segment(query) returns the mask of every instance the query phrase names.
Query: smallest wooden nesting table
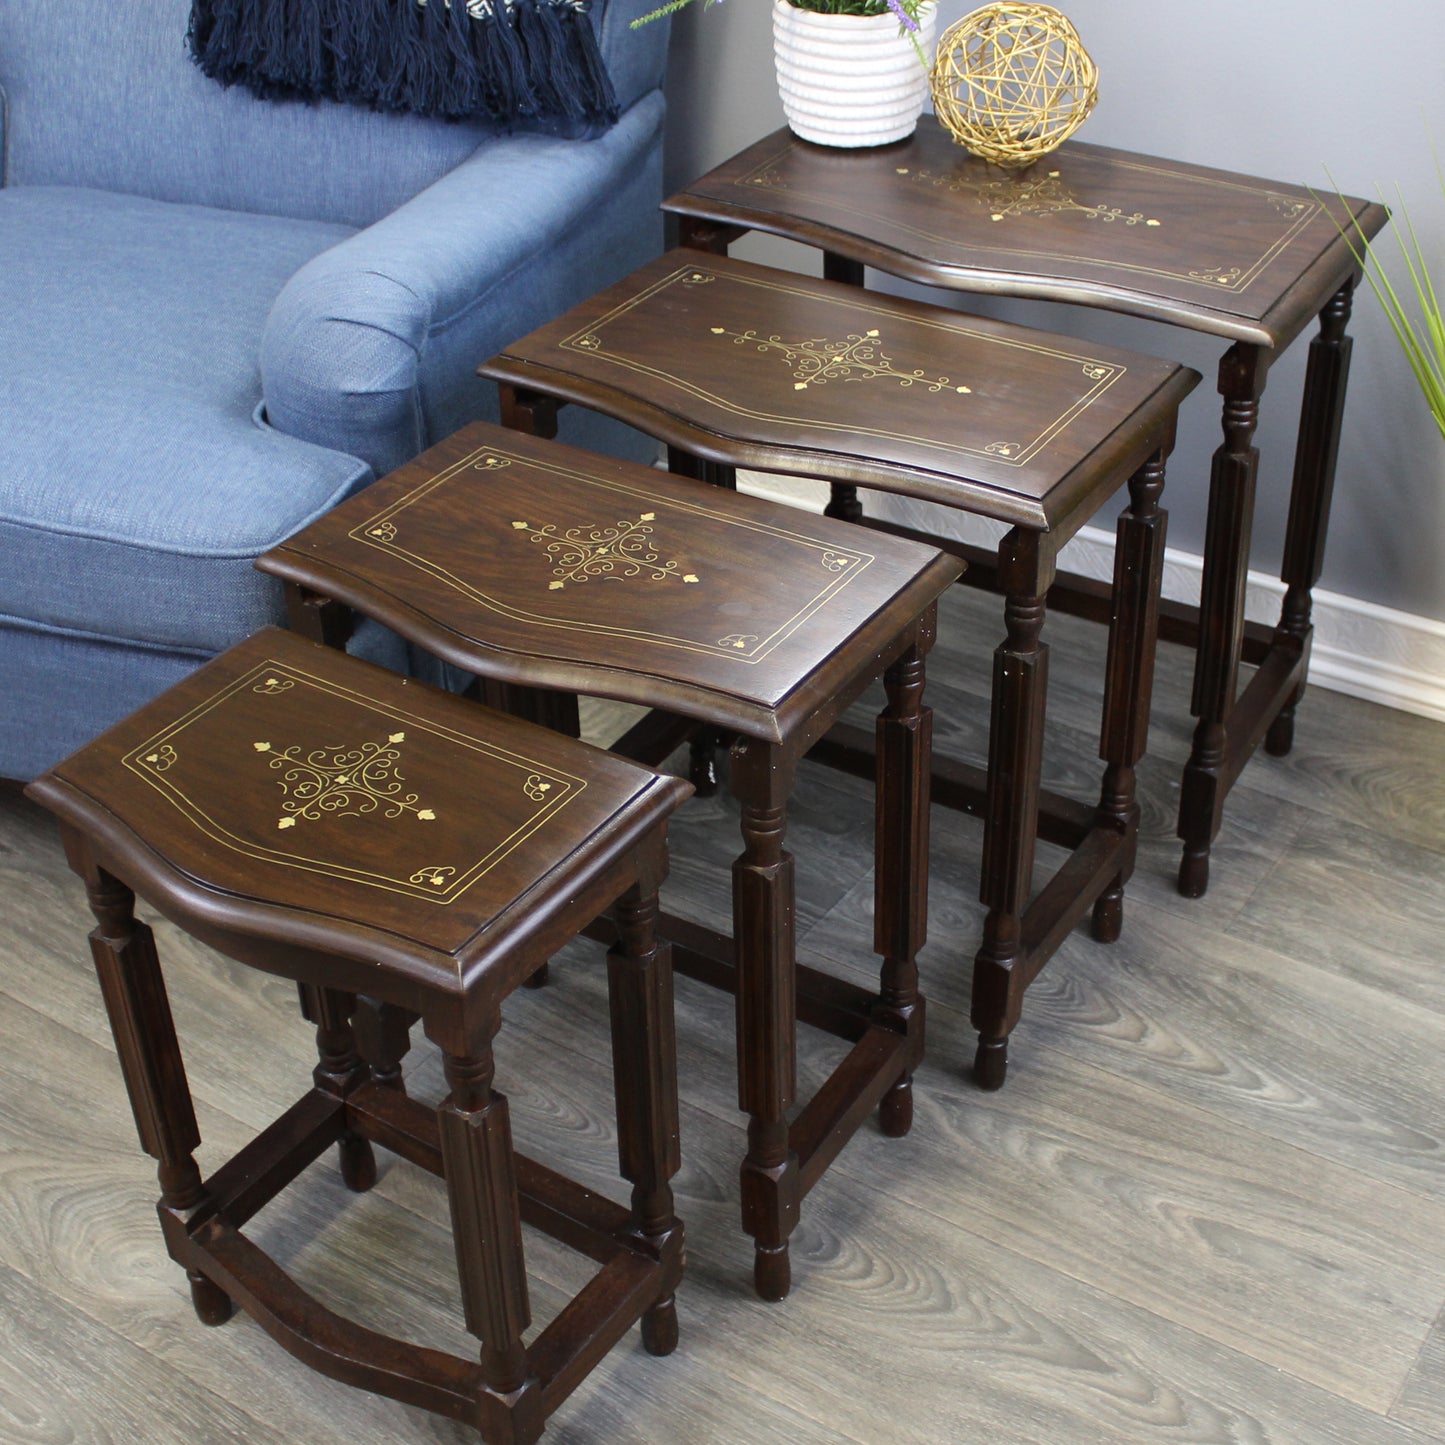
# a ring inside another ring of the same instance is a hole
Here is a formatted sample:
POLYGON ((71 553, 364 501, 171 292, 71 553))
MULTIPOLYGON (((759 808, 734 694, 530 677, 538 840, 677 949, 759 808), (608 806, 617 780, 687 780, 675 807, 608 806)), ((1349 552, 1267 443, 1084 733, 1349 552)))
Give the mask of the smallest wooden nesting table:
POLYGON ((239 1304, 288 1350, 319 1372, 470 1424, 496 1445, 523 1445, 636 1320, 652 1353, 667 1354, 677 1342, 673 1294, 683 1270, 683 1238, 668 1183, 679 1165, 669 957, 653 936, 657 888, 666 871, 665 822, 689 785, 270 628, 214 660, 37 780, 27 792, 60 816, 69 862, 85 883, 97 922, 90 943, 143 1148, 159 1162, 161 1224, 170 1255, 187 1270, 200 1319, 220 1325, 239 1304), (479 1363, 393 1339, 339 1317, 305 1292, 241 1231, 246 1223, 335 1142, 348 1186, 365 1190, 375 1178, 372 1140, 446 1179, 466 1326, 482 1342, 479 1363), (630 1210, 513 1152, 506 1098, 493 1088, 493 1045, 503 999, 557 948, 616 899, 618 940, 608 959, 621 1172, 634 1185, 630 1210), (133 917, 137 891, 189 933, 244 964, 298 981, 318 1032, 313 1088, 229 1162, 203 1180, 194 1157, 200 1138, 151 929, 133 917), (450 1096, 434 1111, 405 1096, 395 1055, 367 1057, 353 1024, 361 996, 416 1013, 444 1054, 450 1096), (530 1321, 521 1229, 524 1219, 593 1258, 602 1268, 527 1347, 522 1340, 530 1321))
MULTIPOLYGON (((733 865, 733 937, 669 916, 662 923, 681 971, 736 993, 739 1104, 751 1118, 741 1181, 743 1226, 755 1241, 755 1283, 763 1298, 781 1299, 790 1287, 788 1243, 805 1195, 876 1106, 886 1133, 902 1135, 912 1124, 911 1079, 924 1047, 924 1010, 915 961, 926 931, 930 714, 922 703, 925 655, 932 644, 936 598, 957 579, 962 565, 931 547, 863 533, 842 523, 484 424, 476 423, 348 501, 257 562, 290 583, 294 616, 341 641, 318 597, 356 608, 452 663, 497 682, 605 696, 668 710, 735 735, 728 781, 741 806, 742 853, 733 865), (803 755, 880 675, 889 701, 878 721, 875 948, 884 960, 876 993, 795 964, 793 856, 784 847, 789 798, 803 755), (855 1044, 795 1119, 795 1013, 804 1019, 855 1044)), ((642 747, 656 734, 645 724, 621 747, 642 747)))

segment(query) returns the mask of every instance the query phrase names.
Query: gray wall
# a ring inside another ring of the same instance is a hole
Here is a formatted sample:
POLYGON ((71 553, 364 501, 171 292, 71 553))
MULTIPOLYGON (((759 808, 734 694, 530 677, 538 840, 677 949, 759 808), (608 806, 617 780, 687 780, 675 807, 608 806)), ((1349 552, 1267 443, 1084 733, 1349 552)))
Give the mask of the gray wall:
MULTIPOLYGON (((1438 277, 1445 281, 1445 206, 1428 136, 1445 149, 1445 9, 1440 0, 1401 0, 1389 7, 1320 4, 1318 0, 1218 0, 1195 6, 1178 0, 1063 0, 1101 72, 1100 101, 1080 138, 1276 179, 1370 195, 1393 202, 1400 185, 1438 277)), ((1353 371, 1323 586, 1332 591, 1445 621, 1445 449, 1373 299, 1362 287, 1355 309, 1353 371)), ((698 0, 674 21, 669 74, 668 182, 674 188, 784 122, 772 75, 769 0, 727 0, 704 11, 698 0)), ((1214 381, 1221 343, 1172 328, 1073 308, 1015 302, 999 315, 1184 361, 1204 372, 1205 382, 1187 404, 1170 478, 1171 543, 1185 551, 1202 552, 1208 459, 1221 435, 1214 381)), ((1262 455, 1254 566, 1275 571, 1283 534, 1305 347, 1303 337, 1271 371, 1257 440, 1262 455)), ((750 237, 735 254, 816 274, 816 256, 786 243, 750 237)), ((942 0, 939 30, 973 7, 962 0, 942 0)))

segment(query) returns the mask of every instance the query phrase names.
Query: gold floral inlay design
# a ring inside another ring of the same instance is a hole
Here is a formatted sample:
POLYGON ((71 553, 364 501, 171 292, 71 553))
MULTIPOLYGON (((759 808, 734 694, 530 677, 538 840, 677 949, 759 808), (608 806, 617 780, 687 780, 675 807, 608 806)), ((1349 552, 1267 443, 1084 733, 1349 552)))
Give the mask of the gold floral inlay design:
POLYGON ((733 648, 739 650, 745 650, 758 642, 758 635, 748 634, 735 634, 726 635, 718 640, 718 646, 733 648))
POLYGON ((389 542, 394 540, 397 535, 397 528, 390 522, 382 522, 369 529, 369 535, 378 539, 389 542))
POLYGON ((1159 228, 1163 223, 1141 211, 1126 214, 1121 207, 1081 202, 1057 170, 1038 176, 981 180, 962 175, 940 175, 923 168, 898 167, 895 172, 916 182, 955 193, 975 195, 981 207, 989 211, 991 221, 1000 222, 1012 218, 1031 218, 1068 212, 1081 214, 1087 219, 1133 227, 1159 228))
POLYGON ((593 579, 617 581, 643 576, 653 581, 679 580, 687 586, 700 582, 696 573, 683 573, 677 559, 663 561, 652 540, 656 513, 648 510, 632 521, 620 520, 612 527, 572 527, 560 532, 555 523, 536 526, 526 520, 513 520, 512 529, 527 534, 532 543, 542 546, 554 563, 549 590, 562 590, 569 582, 581 584, 593 579))
POLYGON ((534 802, 542 802, 552 787, 552 782, 535 773, 528 776, 523 785, 524 792, 528 799, 534 802))
POLYGON ((178 761, 178 755, 173 746, 166 744, 154 751, 145 755, 143 761, 156 772, 165 772, 178 761))
POLYGON ((1292 221, 1298 218, 1311 208, 1309 202, 1277 194, 1270 194, 1267 198, 1267 204, 1276 214, 1287 220, 1292 221))
POLYGON ((734 345, 753 346, 758 352, 775 352, 792 368, 795 390, 803 390, 835 380, 847 382, 886 380, 908 388, 916 384, 933 394, 945 391, 962 394, 972 393, 970 386, 954 384, 948 376, 929 376, 922 369, 900 370, 882 349, 879 329, 872 328, 860 334, 854 332, 842 341, 813 338, 789 341, 776 334, 764 337, 752 328, 737 333, 715 325, 710 328, 712 335, 729 337, 734 345))
POLYGON ((389 735, 384 742, 366 742, 359 746, 313 749, 303 755, 299 744, 278 750, 268 740, 253 743, 254 751, 266 756, 269 767, 284 774, 277 781, 286 797, 276 826, 283 831, 296 826, 299 821, 317 821, 325 814, 364 816, 381 810, 386 818, 395 819, 408 812, 421 822, 434 821, 437 815, 430 807, 419 807, 419 794, 404 791, 404 780, 397 767, 406 734, 401 731, 389 735))
POLYGON ((489 471, 502 469, 512 466, 511 460, 491 454, 487 454, 480 459, 471 463, 471 469, 481 471, 489 471))
POLYGON ((273 677, 264 678, 251 689, 255 693, 270 696, 278 695, 291 689, 294 685, 292 679, 273 677))
POLYGON ((422 868, 411 874, 408 881, 417 885, 425 885, 437 888, 444 888, 457 871, 453 866, 432 866, 422 868))
POLYGON ((1187 274, 1193 280, 1227 286, 1233 286, 1238 282, 1242 273, 1240 268, 1236 266, 1227 268, 1221 267, 1211 267, 1198 270, 1192 270, 1187 274))

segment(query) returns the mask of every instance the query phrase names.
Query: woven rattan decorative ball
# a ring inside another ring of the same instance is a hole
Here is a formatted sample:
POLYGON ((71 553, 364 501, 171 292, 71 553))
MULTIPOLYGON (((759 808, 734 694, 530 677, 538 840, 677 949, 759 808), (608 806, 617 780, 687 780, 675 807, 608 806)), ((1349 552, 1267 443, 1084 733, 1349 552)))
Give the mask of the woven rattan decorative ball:
POLYGON ((947 30, 940 42, 930 81, 937 118, 967 150, 1001 166, 1020 169, 1053 151, 1085 121, 1097 99, 1097 70, 1069 19, 1050 5, 1001 1, 976 9, 947 30))

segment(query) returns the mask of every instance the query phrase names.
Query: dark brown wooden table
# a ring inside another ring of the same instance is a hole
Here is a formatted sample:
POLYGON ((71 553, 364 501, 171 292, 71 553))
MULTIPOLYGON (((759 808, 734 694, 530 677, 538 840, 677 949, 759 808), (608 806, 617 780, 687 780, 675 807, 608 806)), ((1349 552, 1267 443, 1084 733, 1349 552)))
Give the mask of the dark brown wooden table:
MULTIPOLYGON (((639 427, 709 466, 746 466, 880 488, 994 518, 1009 525, 992 563, 1004 603, 1006 636, 995 653, 989 763, 986 772, 944 759, 935 770, 933 797, 985 816, 982 899, 989 908, 973 979, 973 1022, 980 1034, 975 1077, 995 1089, 1005 1077, 1008 1036, 1019 1018, 1024 990, 1075 924, 1091 914, 1096 937, 1116 938, 1137 838, 1135 769, 1146 742, 1165 518, 1158 505, 1179 402, 1199 378, 1179 365, 734 261, 682 249, 661 258, 511 346, 481 369, 502 384, 503 420, 520 429, 550 435, 560 400, 589 405, 639 427), (1100 748, 1107 765, 1098 805, 1040 794, 1048 651, 1040 636, 1059 548, 1127 482, 1131 499, 1120 526, 1100 748), (1043 836, 1071 851, 1060 871, 1032 898, 1035 841, 1041 825, 1043 836)), ((868 774, 874 765, 858 729, 842 728, 814 754, 868 774)))
MULTIPOLYGON (((1304 188, 1072 141, 1023 172, 1004 172, 962 151, 931 116, 924 116, 913 138, 893 146, 848 151, 812 145, 781 129, 671 197, 663 208, 681 217, 683 244, 717 254, 749 229, 771 232, 823 248, 825 276, 862 285, 865 265, 933 287, 1100 306, 1218 336, 1230 343, 1219 364, 1224 436, 1212 464, 1200 608, 1165 601, 1160 610, 1160 636, 1198 647, 1192 707, 1198 725, 1180 796, 1181 893, 1199 897, 1207 888, 1210 850, 1228 792, 1261 740, 1277 756, 1292 746, 1295 709, 1306 687, 1311 635, 1311 592, 1321 574, 1351 346, 1346 330, 1359 269, 1340 228, 1353 224, 1372 237, 1388 220, 1384 207, 1363 200, 1320 196, 1304 188), (1310 346, 1282 570, 1287 592, 1276 628, 1246 623, 1244 608, 1258 457, 1252 442, 1269 367, 1318 313, 1320 330, 1310 346), (1240 661, 1258 669, 1240 694, 1240 661)), ((1107 593, 1090 580, 1061 573, 1050 593, 1050 606, 1107 620, 1107 593)), ((835 489, 834 514, 859 516, 856 496, 835 489)), ((975 565, 964 580, 988 585, 991 573, 975 565)), ((971 562, 987 562, 985 550, 961 547, 971 562)))
POLYGON ((206 1324, 222 1324, 238 1304, 295 1356, 322 1373, 473 1425, 494 1445, 524 1445, 635 1321, 650 1352, 668 1354, 678 1338, 673 1295, 683 1271, 683 1236, 669 1184, 678 1167, 678 1120, 669 953, 654 937, 657 889, 666 872, 666 820, 691 788, 554 733, 432 689, 272 628, 220 656, 33 783, 27 792, 61 817, 68 859, 85 884, 97 923, 90 942, 143 1149, 159 1162, 161 1224, 170 1255, 187 1270, 196 1311, 206 1324), (290 1278, 242 1230, 250 1219, 335 1143, 347 1185, 363 1191, 375 1180, 374 1141, 447 1180, 466 1327, 482 1341, 477 1361, 383 1336, 333 1313, 290 1278), (621 1174, 634 1185, 629 1209, 513 1152, 506 1098, 493 1088, 493 1045, 505 996, 614 899, 617 939, 608 959, 621 1174), (203 1180, 194 1158, 200 1137, 151 929, 133 917, 137 891, 189 933, 244 964, 298 981, 318 1036, 313 1088, 230 1161, 203 1180), (601 1269, 531 1342, 521 1225, 526 1220, 589 1256, 601 1269), (391 1010, 417 1015, 443 1052, 450 1095, 434 1110, 405 1095, 398 1064, 406 1037, 377 1024, 391 1010))
POLYGON ((470 426, 314 523, 257 563, 288 581, 296 623, 339 644, 346 628, 338 603, 375 617, 417 644, 495 684, 553 689, 552 722, 570 726, 555 701, 581 692, 660 708, 614 747, 655 759, 672 750, 678 718, 736 734, 728 781, 741 806, 742 853, 733 867, 733 937, 670 915, 662 922, 680 970, 736 994, 739 1101, 750 1122, 741 1175, 743 1225, 755 1242, 755 1281, 764 1298, 781 1299, 790 1284, 788 1243, 804 1197, 875 1107, 885 1132, 901 1136, 912 1124, 911 1080, 924 1046, 924 1010, 915 961, 926 931, 930 716, 921 699, 936 600, 956 580, 962 564, 938 550, 488 425, 470 426), (801 759, 848 705, 882 675, 889 700, 878 724, 875 950, 883 956, 879 988, 866 990, 795 963, 793 861, 784 844, 789 799, 801 759), (853 1047, 795 1118, 795 1016, 849 1040, 853 1047))

